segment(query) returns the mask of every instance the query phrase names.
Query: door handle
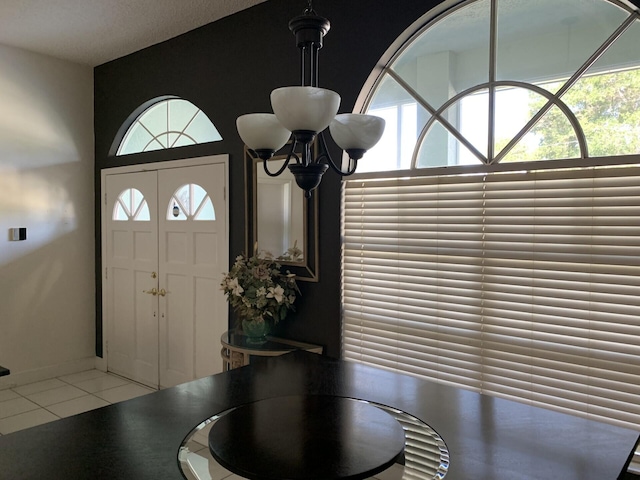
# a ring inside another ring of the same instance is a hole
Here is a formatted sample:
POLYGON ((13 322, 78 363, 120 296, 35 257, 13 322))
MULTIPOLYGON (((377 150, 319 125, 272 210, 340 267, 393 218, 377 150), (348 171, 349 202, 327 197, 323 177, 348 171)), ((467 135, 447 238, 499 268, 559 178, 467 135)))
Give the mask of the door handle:
POLYGON ((150 294, 155 296, 158 294, 158 290, 155 287, 150 290, 143 290, 143 293, 150 294))
POLYGON ((161 289, 156 293, 160 296, 164 296, 163 297, 168 293, 165 289, 161 289))

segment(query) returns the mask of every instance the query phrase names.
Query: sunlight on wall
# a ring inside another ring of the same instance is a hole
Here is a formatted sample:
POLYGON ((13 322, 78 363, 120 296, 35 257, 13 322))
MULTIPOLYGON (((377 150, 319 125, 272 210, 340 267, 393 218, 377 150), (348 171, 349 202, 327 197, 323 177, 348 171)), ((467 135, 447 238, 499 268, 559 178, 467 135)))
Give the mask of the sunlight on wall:
POLYGON ((95 326, 95 258, 94 209, 93 72, 91 68, 0 45, 0 181, 0 290, 3 294, 0 304, 0 363, 11 369, 11 375, 0 380, 0 387, 17 382, 26 383, 53 376, 94 358, 95 326), (9 228, 27 227, 27 240, 9 241, 9 228))
POLYGON ((6 241, 8 237, 8 229, 14 227, 28 227, 27 240, 20 242, 9 242, 0 255, 0 266, 4 265, 29 252, 40 248, 54 239, 66 234, 75 229, 77 225, 75 207, 67 191, 63 186, 52 184, 51 178, 44 177, 36 172, 22 172, 18 170, 0 167, 0 225, 1 229, 0 233, 6 241))
POLYGON ((61 118, 60 109, 65 107, 40 96, 37 92, 43 88, 36 83, 46 81, 40 77, 37 81, 30 80, 26 83, 3 72, 0 76, 0 98, 2 98, 2 108, 0 115, 0 165, 13 165, 22 168, 35 168, 59 163, 76 162, 81 159, 75 140, 69 131, 67 123, 61 118))

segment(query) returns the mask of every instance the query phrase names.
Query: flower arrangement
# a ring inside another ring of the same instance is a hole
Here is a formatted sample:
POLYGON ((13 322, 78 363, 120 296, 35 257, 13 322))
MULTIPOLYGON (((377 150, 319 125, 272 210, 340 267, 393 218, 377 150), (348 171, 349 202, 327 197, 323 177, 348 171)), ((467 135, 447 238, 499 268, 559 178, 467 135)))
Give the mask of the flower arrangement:
POLYGON ((285 318, 289 310, 295 310, 294 303, 299 292, 294 275, 289 272, 283 273, 280 265, 269 252, 259 252, 254 256, 247 258, 243 255, 238 256, 229 272, 225 274, 221 286, 230 304, 237 313, 241 320, 248 320, 276 324, 285 318))

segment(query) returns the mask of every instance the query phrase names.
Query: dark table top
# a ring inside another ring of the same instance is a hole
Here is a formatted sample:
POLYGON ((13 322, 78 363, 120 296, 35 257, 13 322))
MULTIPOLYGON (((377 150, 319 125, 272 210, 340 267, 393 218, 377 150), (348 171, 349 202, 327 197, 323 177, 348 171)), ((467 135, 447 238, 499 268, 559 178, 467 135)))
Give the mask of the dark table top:
POLYGON ((10 375, 10 370, 4 367, 0 366, 0 376, 10 375))
POLYGON ((209 433, 209 447, 213 457, 225 468, 243 477, 255 480, 270 480, 276 478, 292 480, 307 480, 311 478, 345 480, 357 480, 366 479, 387 469, 402 457, 405 444, 404 430, 395 418, 375 406, 357 400, 341 397, 322 395, 296 395, 266 399, 241 406, 226 414, 216 421, 209 433))
POLYGON ((638 440, 639 432, 506 400, 491 397, 349 362, 340 361, 302 351, 285 355, 64 419, 0 437, 0 479, 183 479, 176 456, 183 440, 195 426, 212 416, 233 407, 264 399, 294 395, 329 395, 368 400, 402 410, 426 422, 442 436, 450 453, 450 465, 445 480, 508 480, 557 478, 565 480, 596 480, 616 479, 626 467, 638 440))

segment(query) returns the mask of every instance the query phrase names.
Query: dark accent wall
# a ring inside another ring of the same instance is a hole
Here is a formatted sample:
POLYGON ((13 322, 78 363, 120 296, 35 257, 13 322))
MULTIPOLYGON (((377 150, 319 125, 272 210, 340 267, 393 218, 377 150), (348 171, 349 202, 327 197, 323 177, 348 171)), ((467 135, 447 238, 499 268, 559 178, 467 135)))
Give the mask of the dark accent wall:
MULTIPOLYGON (((299 84, 299 54, 294 37, 288 29, 288 21, 303 12, 307 2, 302 0, 271 0, 170 40, 100 66, 95 69, 96 231, 98 311, 96 349, 100 356, 102 341, 100 239, 100 172, 103 168, 217 154, 230 154, 230 259, 244 250, 245 225, 243 145, 236 132, 235 119, 243 113, 270 111, 269 93, 276 87, 299 84), (174 95, 190 101, 203 110, 215 124, 223 138, 221 142, 120 157, 108 155, 123 125, 138 107, 153 98, 174 95)), ((412 23, 439 2, 422 0, 315 0, 314 9, 332 22, 320 56, 320 85, 342 94, 341 112, 351 112, 363 85, 379 59, 395 39, 412 23)), ((340 356, 340 178, 328 171, 320 188, 319 237, 320 280, 316 283, 299 282, 302 294, 296 313, 277 327, 280 335, 324 345, 327 355, 340 356)), ((339 159, 339 150, 333 154, 339 159)))
MULTIPOLYGON (((245 223, 243 146, 235 128, 235 118, 244 113, 270 111, 269 93, 276 87, 299 84, 299 54, 287 25, 290 19, 302 13, 307 2, 303 0, 269 0, 261 4, 178 37, 95 68, 95 124, 96 190, 97 328, 96 349, 100 356, 102 342, 100 236, 100 172, 103 168, 217 154, 230 154, 230 259, 244 250, 245 223), (122 157, 108 156, 122 126, 136 109, 149 100, 166 95, 174 95, 189 100, 204 111, 215 124, 224 139, 220 142, 122 157)), ((337 91, 342 97, 340 112, 350 112, 367 78, 389 46, 414 22, 442 1, 438 0, 314 0, 314 9, 332 22, 320 56, 320 85, 337 91)), ((278 334, 323 345, 328 356, 339 356, 341 339, 340 298, 340 178, 328 171, 320 187, 319 238, 320 282, 315 284, 300 282, 302 294, 296 314, 278 326, 278 334)))

